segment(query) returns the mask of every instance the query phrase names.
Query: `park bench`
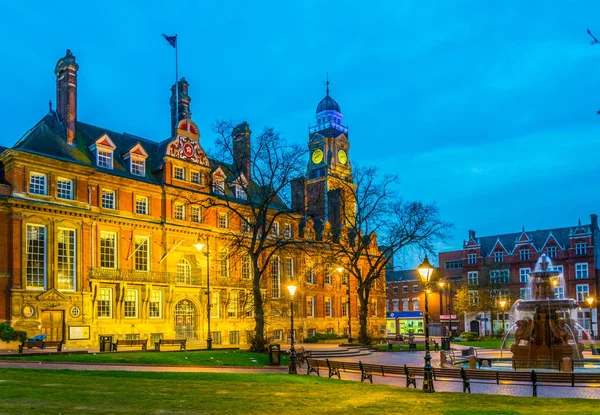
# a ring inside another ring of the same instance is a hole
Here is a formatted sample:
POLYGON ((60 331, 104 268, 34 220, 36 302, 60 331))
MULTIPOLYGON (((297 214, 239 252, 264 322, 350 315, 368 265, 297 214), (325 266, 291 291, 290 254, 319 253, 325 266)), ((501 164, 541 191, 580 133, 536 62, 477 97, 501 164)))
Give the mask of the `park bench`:
POLYGON ((310 352, 305 350, 306 349, 302 346, 296 349, 296 360, 298 365, 301 366, 304 364, 307 358, 310 354, 310 352))
POLYGON ((155 349, 159 351, 160 351, 162 346, 179 346, 180 350, 186 350, 186 343, 187 339, 159 339, 159 341, 155 343, 155 349))
POLYGON ((306 358, 307 366, 307 375, 310 375, 310 373, 316 373, 319 377, 320 375, 320 370, 321 368, 325 369, 325 368, 329 369, 329 367, 326 360, 320 359, 314 359, 308 358, 307 360, 306 358))
POLYGON ((55 349, 59 352, 62 352, 62 341, 48 341, 44 340, 42 341, 25 341, 21 343, 18 347, 18 353, 23 353, 23 349, 26 348, 55 349))
POLYGON ((434 380, 443 380, 458 381, 462 382, 463 386, 463 392, 467 391, 471 394, 470 384, 470 380, 466 373, 464 369, 448 368, 433 368, 433 374, 434 380))
POLYGON ((141 346, 141 350, 147 350, 147 345, 148 339, 146 339, 140 340, 142 339, 130 340, 119 339, 114 343, 112 345, 112 351, 117 351, 119 346, 120 347, 132 347, 141 346))

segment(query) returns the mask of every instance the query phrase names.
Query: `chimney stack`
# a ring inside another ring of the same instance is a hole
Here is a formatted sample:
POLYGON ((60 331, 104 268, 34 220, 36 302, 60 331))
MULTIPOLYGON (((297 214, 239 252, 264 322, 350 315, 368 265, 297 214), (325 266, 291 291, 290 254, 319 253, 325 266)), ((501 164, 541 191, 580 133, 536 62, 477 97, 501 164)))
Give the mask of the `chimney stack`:
POLYGON ((591 226, 592 230, 598 230, 598 215, 596 214, 591 214, 590 216, 591 222, 591 226))
POLYGON ((66 131, 66 138, 69 145, 73 145, 75 137, 76 124, 77 118, 77 72, 79 67, 75 60, 75 56, 67 48, 66 55, 58 60, 55 68, 57 103, 57 114, 63 125, 66 131))
POLYGON ((239 174, 243 174, 247 180, 251 180, 251 154, 250 141, 251 131, 247 122, 243 122, 234 128, 232 132, 233 146, 233 158, 235 171, 239 174))
POLYGON ((469 230, 468 232, 469 236, 469 240, 473 239, 474 241, 476 237, 476 233, 475 230, 469 230))
POLYGON ((180 121, 189 117, 191 118, 190 101, 192 100, 188 94, 189 84, 183 76, 177 83, 177 89, 175 83, 171 88, 172 93, 170 98, 171 114, 171 125, 172 137, 175 137, 177 126, 180 121), (179 96, 179 100, 176 103, 176 92, 179 96))

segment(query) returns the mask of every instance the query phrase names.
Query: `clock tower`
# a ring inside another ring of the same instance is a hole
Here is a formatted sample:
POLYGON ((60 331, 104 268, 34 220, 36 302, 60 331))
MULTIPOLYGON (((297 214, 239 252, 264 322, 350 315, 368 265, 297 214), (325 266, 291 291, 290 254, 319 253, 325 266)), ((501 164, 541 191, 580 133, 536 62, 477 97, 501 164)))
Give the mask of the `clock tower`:
POLYGON ((352 218, 355 211, 354 191, 355 187, 353 183, 352 170, 349 154, 348 128, 342 124, 343 116, 339 105, 329 94, 329 81, 327 81, 326 95, 319 103, 316 110, 316 125, 309 128, 309 159, 307 169, 306 194, 308 215, 323 222, 328 221, 334 230, 340 228, 352 218))

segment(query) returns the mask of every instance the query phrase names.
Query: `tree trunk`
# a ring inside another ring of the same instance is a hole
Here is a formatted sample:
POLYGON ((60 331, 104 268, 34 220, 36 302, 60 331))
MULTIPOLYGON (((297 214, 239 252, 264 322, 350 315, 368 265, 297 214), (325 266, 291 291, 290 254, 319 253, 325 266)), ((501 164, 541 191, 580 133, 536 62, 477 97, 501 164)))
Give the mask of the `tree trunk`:
POLYGON ((368 322, 367 320, 368 316, 368 291, 362 284, 359 286, 357 291, 359 303, 358 315, 359 319, 359 335, 358 342, 364 344, 369 344, 370 341, 367 330, 368 322))
POLYGON ((263 353, 267 345, 264 334, 265 319, 264 318, 264 309, 262 295, 260 288, 260 271, 256 265, 254 268, 253 289, 255 324, 255 332, 250 342, 250 351, 263 353))

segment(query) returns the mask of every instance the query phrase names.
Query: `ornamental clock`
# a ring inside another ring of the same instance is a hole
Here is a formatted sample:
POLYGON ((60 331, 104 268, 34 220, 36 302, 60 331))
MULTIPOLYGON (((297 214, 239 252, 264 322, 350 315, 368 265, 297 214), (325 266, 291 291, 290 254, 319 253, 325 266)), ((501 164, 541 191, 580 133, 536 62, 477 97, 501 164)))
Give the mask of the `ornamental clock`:
POLYGON ((339 150, 337 156, 338 156, 338 160, 341 164, 345 165, 347 162, 347 155, 345 151, 343 150, 339 150))
POLYGON ((322 162, 324 155, 322 150, 320 149, 315 149, 312 154, 311 159, 314 164, 318 164, 322 162))

